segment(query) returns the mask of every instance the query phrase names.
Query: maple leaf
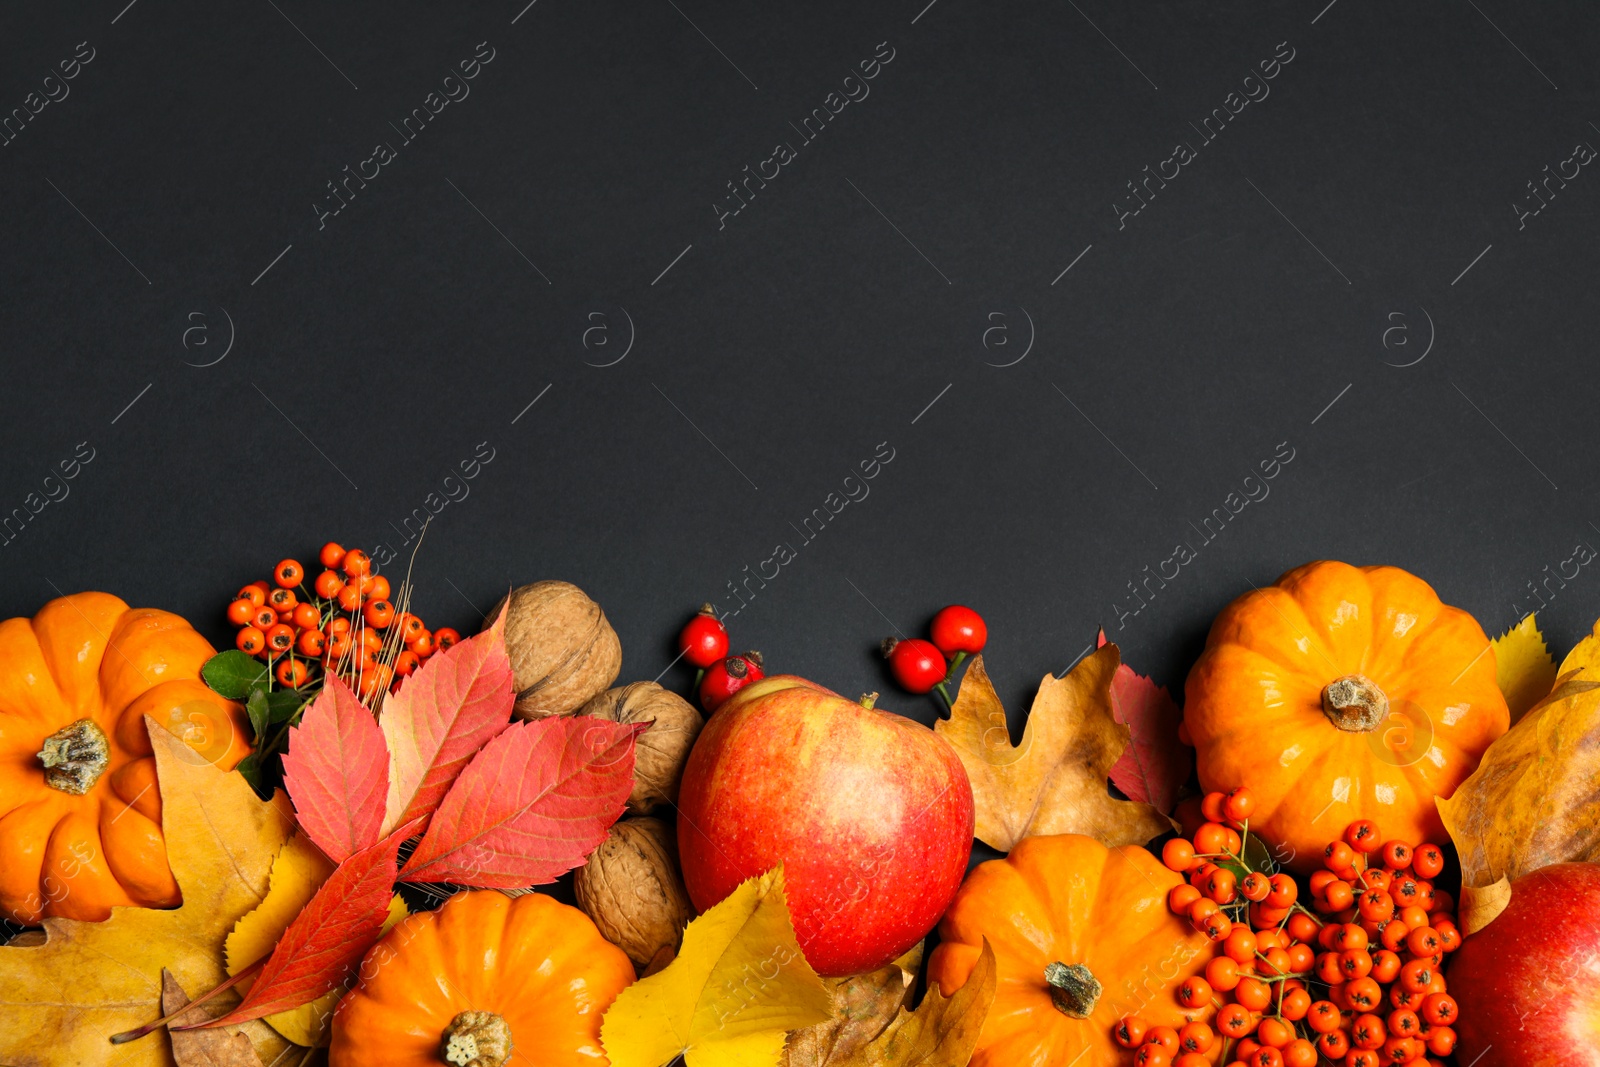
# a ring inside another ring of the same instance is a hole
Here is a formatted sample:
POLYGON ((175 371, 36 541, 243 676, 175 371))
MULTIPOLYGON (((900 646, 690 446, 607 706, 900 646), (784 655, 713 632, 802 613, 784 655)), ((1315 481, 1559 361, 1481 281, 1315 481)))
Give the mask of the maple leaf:
POLYGON ((236 1008, 224 1016, 202 1025, 212 1027, 261 1018, 309 1003, 346 981, 365 952, 377 941, 388 913, 399 849, 407 834, 414 830, 414 822, 343 861, 286 928, 248 993, 236 1008))
POLYGON ((1520 623, 1492 641, 1496 662, 1497 683, 1506 699, 1513 723, 1517 722, 1532 706, 1549 694, 1557 674, 1556 665, 1536 624, 1534 613, 1529 613, 1520 623))
MULTIPOLYGON (((1124 663, 1119 663, 1110 685, 1110 702, 1115 721, 1129 726, 1132 742, 1110 769, 1109 778, 1129 799, 1149 803, 1163 813, 1170 813, 1176 805, 1178 792, 1189 779, 1194 763, 1194 750, 1178 739, 1178 728, 1182 715, 1165 686, 1156 685, 1150 677, 1140 675, 1124 663)), ((1097 638, 1097 647, 1103 647, 1108 643, 1102 629, 1097 638)))
MULTIPOLYGON (((308 903, 337 867, 303 834, 297 834, 285 844, 273 863, 268 893, 260 905, 239 920, 225 941, 227 973, 233 976, 269 955, 289 925, 308 903)), ((337 987, 309 1003, 293 1009, 265 1016, 263 1021, 294 1044, 308 1047, 326 1044, 333 1010, 345 991, 337 987)), ((409 914, 401 897, 393 895, 382 932, 409 914)))
POLYGON ((782 867, 745 881, 727 898, 687 925, 679 953, 669 966, 623 990, 604 1015, 600 1039, 613 1067, 661 1067, 681 1054, 687 1067, 771 1067, 782 1053, 786 1031, 824 1022, 831 1017, 832 997, 798 948, 784 894, 782 867))
POLYGON ((488 742, 466 767, 434 813, 427 832, 400 874, 407 881, 443 882, 487 888, 516 889, 549 882, 577 866, 605 839, 608 830, 621 814, 633 786, 634 741, 650 724, 624 725, 597 719, 560 717, 514 724, 488 742))
POLYGON ((1462 914, 1479 914, 1489 909, 1474 898, 1478 890, 1494 890, 1497 880, 1514 880, 1542 866, 1566 861, 1600 861, 1600 805, 1594 802, 1595 783, 1600 774, 1600 624, 1570 652, 1560 666, 1553 690, 1486 750, 1476 770, 1447 798, 1436 798, 1436 805, 1460 856, 1462 875, 1462 914))
MULTIPOLYGON (((112 1034, 144 1025, 161 1016, 162 968, 169 968, 184 988, 210 990, 224 980, 222 942, 230 926, 265 898, 272 860, 293 831, 292 811, 284 793, 262 803, 242 777, 205 762, 192 748, 147 718, 162 802, 162 825, 168 861, 184 897, 182 906, 168 910, 116 907, 103 923, 49 917, 31 944, 0 947, 0 994, 4 1023, 0 1028, 0 1062, 20 1067, 56 1067, 114 1062, 119 1067, 165 1067, 170 1064, 168 1044, 158 1033, 117 1048, 107 1043, 112 1034)), ((287 1047, 280 1037, 260 1023, 241 1028, 268 1062, 287 1047)))
MULTIPOLYGON (((216 1030, 170 1033, 170 1044, 176 1067, 262 1067, 262 1063, 248 1037, 241 1033, 216 1030)), ((191 999, 169 970, 163 968, 161 1008, 164 1016, 171 1016, 172 1025, 183 1026, 206 1021, 213 1016, 203 1007, 197 1006, 187 1011, 182 1011, 191 999)))
POLYGON ((320 694, 307 707, 298 726, 291 730, 288 750, 282 758, 285 786, 294 803, 301 830, 336 864, 379 841, 388 795, 388 755, 384 735, 370 711, 360 702, 344 681, 330 672, 320 694))
POLYGON ((504 641, 505 608, 490 629, 433 656, 385 701, 379 722, 390 756, 387 803, 381 829, 386 835, 399 825, 430 816, 468 761, 491 739, 508 727, 515 698, 512 672, 504 641))
POLYGON ((919 942, 903 956, 880 969, 866 974, 823 980, 833 1000, 831 1017, 827 1021, 790 1032, 780 1063, 782 1067, 842 1067, 849 1062, 854 1053, 884 1032, 898 1016, 913 992, 923 957, 923 943, 919 942))
POLYGON ((1094 837, 1108 846, 1144 843, 1174 827, 1170 820, 1148 803, 1112 798, 1107 789, 1108 772, 1132 740, 1129 728, 1114 719, 1109 691, 1120 658, 1117 647, 1109 644, 1085 657, 1062 679, 1047 675, 1041 682, 1019 746, 1011 746, 1004 711, 979 655, 965 674, 949 719, 936 721, 934 730, 953 747, 966 769, 974 791, 976 838, 1005 853, 1023 838, 1041 834, 1079 833, 1094 837))
POLYGON ((903 1009, 882 1033, 841 1063, 837 1067, 967 1067, 993 1002, 997 984, 997 966, 992 948, 985 937, 980 955, 965 983, 948 997, 943 996, 937 983, 932 983, 915 1013, 903 1009))

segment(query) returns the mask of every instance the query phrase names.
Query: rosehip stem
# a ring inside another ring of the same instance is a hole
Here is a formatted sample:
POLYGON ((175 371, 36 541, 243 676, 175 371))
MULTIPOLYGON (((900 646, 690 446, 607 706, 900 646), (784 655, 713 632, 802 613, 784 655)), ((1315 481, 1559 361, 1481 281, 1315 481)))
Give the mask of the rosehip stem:
POLYGON ((698 693, 705 674, 705 668, 697 668, 694 682, 692 692, 698 693))
POLYGON ((944 681, 949 682, 953 678, 955 673, 967 657, 968 653, 965 651, 958 651, 949 664, 944 681))
POLYGON ((939 696, 944 705, 947 712, 953 713, 953 701, 946 687, 946 682, 942 681, 935 685, 934 690, 939 696))

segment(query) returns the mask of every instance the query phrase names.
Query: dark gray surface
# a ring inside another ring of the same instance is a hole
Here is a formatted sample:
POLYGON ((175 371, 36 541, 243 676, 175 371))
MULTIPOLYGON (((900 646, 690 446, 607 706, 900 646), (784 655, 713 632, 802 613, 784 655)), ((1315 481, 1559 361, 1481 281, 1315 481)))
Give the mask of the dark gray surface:
MULTIPOLYGON (((510 583, 562 576, 597 596, 623 636, 626 680, 661 673, 682 618, 788 543, 796 554, 732 623, 735 644, 847 693, 890 686, 872 650, 890 628, 914 635, 942 603, 969 602, 990 619, 990 666, 1015 716, 1040 675, 1069 666, 1103 623, 1131 663, 1177 689, 1214 613, 1232 596, 1314 557, 1406 566, 1498 633, 1529 607, 1529 584, 1595 543, 1593 292, 1600 176, 1586 165, 1536 217, 1527 183, 1600 139, 1594 96, 1600 30, 1587 5, 1470 0, 1410 4, 972 3, 737 5, 694 2, 321 5, 116 1, 7 7, 0 20, 0 108, 19 107, 84 40, 95 56, 1 153, 1 512, 59 494, 0 548, 0 611, 27 615, 56 593, 95 588, 186 614, 223 641, 222 605, 238 585, 330 538, 402 549, 397 527, 484 441, 494 457, 437 516, 416 564, 418 609, 432 623, 466 625, 510 583), (494 57, 410 144, 395 126, 482 43, 494 57), (1193 529, 1283 443, 1294 459, 1208 544, 1193 529), (883 441, 894 458, 809 544, 796 528, 883 441), (794 128, 875 51, 894 55, 810 144, 794 128), (1294 55, 1210 144, 1195 129, 1263 60, 1294 55), (398 156, 319 228, 327 184, 381 142, 398 156), (1182 140, 1197 157, 1119 229, 1118 200, 1182 140), (1182 541, 1201 551, 1139 614, 1126 588, 1182 541), (726 189, 782 142, 797 155, 736 217, 726 189), (82 441, 94 456, 69 483, 44 480, 82 441)), ((1596 568, 1574 564, 1540 618, 1562 650, 1600 613, 1596 568)), ((931 715, 927 702, 897 694, 884 703, 931 715)))

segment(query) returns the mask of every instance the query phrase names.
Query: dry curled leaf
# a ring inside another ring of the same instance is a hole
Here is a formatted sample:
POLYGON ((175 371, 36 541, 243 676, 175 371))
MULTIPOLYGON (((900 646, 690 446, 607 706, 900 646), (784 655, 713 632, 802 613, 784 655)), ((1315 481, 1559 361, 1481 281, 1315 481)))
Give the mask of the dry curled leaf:
POLYGON ((1511 896, 1510 880, 1503 874, 1496 882, 1481 888, 1463 886, 1458 904, 1458 922, 1463 935, 1469 935, 1487 926, 1508 906, 1511 896))
POLYGON ((998 981, 994 952, 985 937, 980 956, 965 984, 948 997, 942 995, 937 984, 931 984, 915 1013, 903 1009, 883 1032, 847 1060, 840 1061, 838 1067, 967 1067, 993 1001, 998 981))
POLYGON ((904 955, 877 971, 848 977, 823 980, 833 1000, 832 1017, 825 1022, 790 1032, 780 1067, 843 1067, 857 1051, 882 1034, 898 1016, 912 994, 923 957, 923 943, 919 943, 904 955))
MULTIPOLYGON (((177 1067, 262 1067, 262 1063, 248 1037, 236 1031, 222 1030, 199 1030, 170 1033, 171 1051, 177 1067)), ((174 1016, 190 1002, 190 998, 169 970, 162 968, 162 1015, 174 1015, 170 1022, 174 1026, 184 1026, 205 1021, 216 1015, 205 1006, 197 1006, 174 1016)))
POLYGON ((601 1031, 602 1045, 613 1067, 662 1067, 681 1055, 687 1067, 776 1067, 785 1042, 785 1032, 828 1020, 831 1006, 830 994, 798 948, 784 893, 782 867, 743 882, 732 894, 688 925, 679 954, 667 967, 625 989, 606 1012, 601 1031))
POLYGON ((1130 728, 1116 721, 1111 709, 1110 687, 1120 661, 1117 647, 1109 644, 1086 657, 1062 679, 1047 675, 1041 682, 1019 746, 1011 746, 1004 711, 978 655, 964 677, 949 719, 935 723, 936 732, 954 747, 968 774, 974 792, 977 838, 999 851, 1009 851, 1021 838, 1042 834, 1078 833, 1094 837, 1108 846, 1143 844, 1174 825, 1151 804, 1112 798, 1107 789, 1108 772, 1131 743, 1130 728))
MULTIPOLYGON (((0 948, 0 1063, 28 1067, 113 1063, 120 1067, 165 1067, 170 1064, 168 1040, 159 1032, 119 1047, 108 1044, 111 1035, 150 1023, 162 1015, 162 970, 167 967, 185 989, 209 990, 224 981, 223 940, 236 921, 264 900, 274 857, 294 829, 287 798, 281 792, 270 802, 260 801, 244 778, 205 762, 186 744, 146 718, 157 767, 168 859, 185 901, 177 910, 118 907, 104 923, 46 918, 43 943, 0 948)), ((280 1037, 257 1021, 241 1027, 266 1062, 287 1047, 280 1037)), ((216 1001, 225 1007, 238 999, 231 991, 216 1001)))
POLYGON ((1529 612, 1519 623, 1492 641, 1496 660, 1497 683, 1507 702, 1513 724, 1517 721, 1535 704, 1550 692, 1556 675, 1556 665, 1536 624, 1535 615, 1529 612))
POLYGON ((1600 860, 1600 801, 1595 783, 1600 776, 1600 625, 1562 662, 1553 690, 1487 750, 1476 771, 1447 799, 1436 800, 1440 814, 1461 856, 1463 886, 1484 888, 1503 876, 1513 881, 1531 870, 1558 862, 1600 860))

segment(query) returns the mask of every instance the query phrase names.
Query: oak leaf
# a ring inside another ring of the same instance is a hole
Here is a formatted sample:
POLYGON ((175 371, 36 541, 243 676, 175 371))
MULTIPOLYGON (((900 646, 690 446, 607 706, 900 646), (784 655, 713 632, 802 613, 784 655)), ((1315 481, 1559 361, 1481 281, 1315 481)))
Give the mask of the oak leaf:
MULTIPOLYGON (((262 1067, 262 1063, 248 1037, 241 1033, 217 1030, 170 1033, 171 1050, 176 1067, 262 1067)), ((191 999, 169 970, 163 968, 161 974, 163 983, 161 1005, 163 1016, 172 1016, 171 1025, 183 1026, 206 1021, 213 1016, 204 1005, 182 1011, 191 999)))
POLYGON ((843 1067, 857 1051, 884 1032, 897 1017, 913 993, 923 957, 923 942, 919 943, 901 957, 876 971, 859 975, 823 980, 832 998, 832 1013, 829 1020, 789 1033, 780 1067, 843 1067))
MULTIPOLYGON (((1149 803, 1163 813, 1170 813, 1176 805, 1179 791, 1188 781, 1194 765, 1194 750, 1179 740, 1178 727, 1181 721, 1181 712, 1166 688, 1157 685, 1151 677, 1140 675, 1124 663, 1119 663, 1110 686, 1111 707, 1115 720, 1130 727, 1132 742, 1109 770, 1109 778, 1128 799, 1149 803)), ((1104 647, 1108 642, 1102 629, 1097 638, 1097 647, 1104 647)))
POLYGON ((1534 613, 1528 613, 1519 624, 1492 640, 1496 662, 1497 683, 1507 702, 1513 723, 1517 722, 1532 706, 1549 694, 1557 674, 1556 665, 1536 624, 1534 613))
POLYGON ((843 1061, 838 1067, 967 1067, 993 1002, 997 984, 997 968, 993 950, 985 937, 981 953, 964 985, 948 997, 943 996, 936 982, 931 984, 915 1013, 903 1009, 885 1031, 850 1058, 843 1061))
POLYGON ((1108 846, 1142 844, 1174 827, 1170 820, 1149 803, 1113 798, 1106 787, 1110 769, 1131 743, 1130 729, 1113 718, 1110 688, 1120 660, 1116 645, 1106 645, 1083 659, 1062 679, 1047 675, 1042 679, 1019 745, 1011 746, 1004 710, 988 676, 981 655, 975 658, 963 679, 949 719, 935 722, 935 731, 952 745, 967 771, 974 793, 976 838, 1005 853, 1024 837, 1045 834, 1077 833, 1092 836, 1108 846))
POLYGON ((583 863, 621 814, 633 787, 634 743, 648 723, 625 725, 592 718, 557 717, 514 724, 488 742, 462 772, 431 818, 427 832, 400 874, 407 881, 442 882, 486 888, 513 889, 547 883, 583 863))
MULTIPOLYGON (((296 834, 280 851, 273 863, 268 894, 259 906, 239 920, 225 941, 227 972, 231 977, 269 955, 288 926, 309 902, 317 890, 337 868, 304 834, 296 834)), ((264 1021, 294 1044, 307 1047, 327 1044, 332 1012, 345 990, 337 988, 298 1008, 265 1016, 264 1021)), ((383 931, 409 914, 401 897, 393 895, 383 931)))
POLYGON ((335 864, 380 840, 388 794, 388 753, 383 732, 372 715, 339 676, 330 673, 320 693, 305 710, 299 724, 290 731, 289 748, 282 758, 285 786, 294 804, 301 829, 335 864))
POLYGON ((1435 801, 1460 855, 1463 887, 1482 890, 1503 877, 1513 882, 1522 875, 1545 865, 1570 861, 1600 861, 1600 803, 1596 803, 1595 784, 1600 775, 1600 623, 1562 662, 1552 691, 1486 750, 1477 769, 1448 798, 1435 801))
POLYGON ((833 998, 798 948, 784 894, 782 867, 743 882, 731 895, 688 924, 678 956, 667 967, 625 989, 605 1012, 600 1038, 613 1067, 662 1067, 681 1054, 687 1067, 774 1067, 782 1054, 786 1032, 830 1019, 833 998))
MULTIPOLYGON (((108 1044, 111 1035, 145 1025, 162 1016, 162 969, 167 967, 184 989, 211 990, 225 979, 222 942, 233 923, 265 899, 272 861, 293 830, 292 812, 284 793, 262 803, 242 777, 205 762, 193 749, 147 718, 161 795, 163 832, 168 861, 183 895, 183 905, 171 910, 116 907, 104 922, 45 918, 42 942, 0 949, 0 1062, 20 1067, 61 1067, 114 1062, 119 1067, 154 1067, 171 1064, 168 1040, 160 1032, 119 1047, 108 1044)), ((280 1037, 261 1023, 242 1026, 263 1059, 269 1062, 287 1047, 280 1037)))
POLYGON ((377 941, 388 915, 400 845, 416 825, 412 823, 340 863, 286 928, 253 984, 237 1007, 224 1016, 203 1025, 211 1027, 257 1019, 308 1004, 349 980, 364 953, 377 941))
POLYGON ((513 675, 504 640, 505 609, 489 629, 430 657, 395 693, 386 698, 379 721, 390 755, 386 808, 381 830, 385 835, 400 825, 430 816, 472 757, 490 740, 509 727, 514 700, 513 675))

